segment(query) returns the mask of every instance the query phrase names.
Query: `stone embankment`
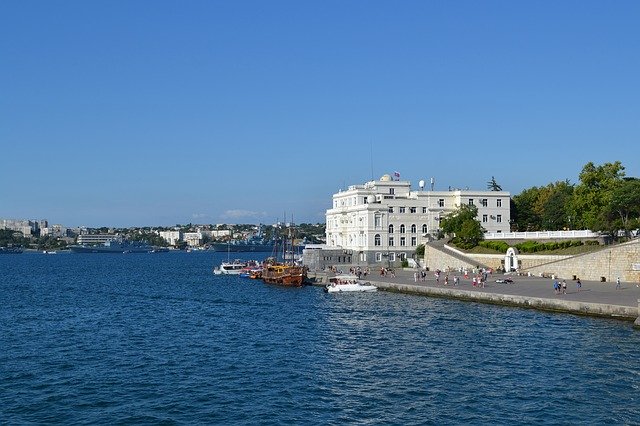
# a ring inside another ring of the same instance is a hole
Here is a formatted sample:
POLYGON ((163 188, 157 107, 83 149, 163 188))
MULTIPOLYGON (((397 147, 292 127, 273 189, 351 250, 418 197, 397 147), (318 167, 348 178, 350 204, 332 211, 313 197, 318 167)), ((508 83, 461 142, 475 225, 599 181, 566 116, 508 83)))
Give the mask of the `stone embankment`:
MULTIPOLYGON (((576 281, 566 280, 566 291, 558 293, 553 290, 553 279, 512 275, 490 274, 484 287, 473 287, 470 274, 465 280, 463 274, 449 272, 449 285, 444 286, 444 272, 438 282, 431 270, 423 282, 413 274, 419 270, 404 269, 396 271, 396 277, 382 276, 378 273, 370 275, 366 279, 383 291, 397 292, 427 296, 534 309, 546 311, 610 318, 629 321, 634 321, 635 326, 640 327, 640 285, 623 281, 619 287, 614 283, 604 283, 597 281, 582 281, 580 287, 576 281), (513 283, 507 284, 496 283, 496 280, 508 277, 513 278, 513 283), (460 277, 459 285, 453 285, 453 275, 460 277)), ((312 280, 314 285, 325 285, 328 280, 327 273, 317 273, 312 280)))
POLYGON ((635 306, 627 306, 614 304, 589 302, 557 298, 546 298, 504 293, 495 291, 489 292, 481 288, 470 290, 459 289, 450 285, 446 287, 442 286, 436 287, 395 282, 371 281, 381 290, 446 298, 485 303, 511 306, 529 308, 547 311, 569 313, 583 315, 613 318, 634 321, 636 326, 640 326, 640 299, 635 306))

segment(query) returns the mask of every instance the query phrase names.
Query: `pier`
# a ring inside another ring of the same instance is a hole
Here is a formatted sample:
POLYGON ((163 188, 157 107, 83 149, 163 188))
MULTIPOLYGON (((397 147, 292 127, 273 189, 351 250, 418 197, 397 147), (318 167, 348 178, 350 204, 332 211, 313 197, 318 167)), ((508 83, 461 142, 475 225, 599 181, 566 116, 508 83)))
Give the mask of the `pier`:
MULTIPOLYGON (((604 317, 634 322, 635 327, 640 327, 640 284, 625 282, 617 290, 615 282, 582 281, 582 286, 579 291, 575 280, 567 280, 567 294, 556 294, 553 285, 553 279, 537 277, 509 275, 515 282, 508 284, 496 283, 495 280, 506 276, 501 274, 489 274, 484 287, 473 287, 470 274, 467 280, 462 274, 450 272, 448 285, 443 285, 446 272, 442 272, 438 284, 433 271, 427 271, 426 281, 414 281, 414 269, 396 270, 395 277, 379 275, 379 271, 372 270, 372 274, 366 277, 365 281, 369 281, 383 291, 387 291, 502 305, 599 317, 604 317), (453 275, 460 277, 460 284, 453 285, 453 275)), ((323 281, 319 273, 318 280, 323 281)))

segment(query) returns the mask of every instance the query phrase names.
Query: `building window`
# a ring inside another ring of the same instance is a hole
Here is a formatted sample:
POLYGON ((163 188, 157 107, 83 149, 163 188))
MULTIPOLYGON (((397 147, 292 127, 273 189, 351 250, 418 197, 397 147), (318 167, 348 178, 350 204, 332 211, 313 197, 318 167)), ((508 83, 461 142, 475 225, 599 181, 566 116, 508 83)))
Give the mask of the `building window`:
POLYGON ((391 206, 388 207, 388 212, 391 213, 395 212, 394 211, 394 208, 391 206))
POLYGON ((497 199, 496 201, 497 205, 497 207, 502 207, 502 201, 501 199, 497 199))
POLYGON ((470 198, 469 200, 468 198, 468 205, 473 206, 474 204, 474 200, 470 198))
POLYGON ((428 232, 428 228, 427 224, 423 224, 422 227, 422 233, 425 234, 428 232))
POLYGON ((400 253, 399 256, 400 260, 403 261, 406 259, 406 253, 400 253))
POLYGON ((368 204, 368 199, 367 197, 363 197, 363 204, 368 204))
POLYGON ((389 194, 393 195, 394 193, 394 188, 389 188, 389 194))
POLYGON ((482 222, 484 223, 488 222, 488 218, 487 214, 483 214, 482 218, 482 222))
POLYGON ((417 208, 415 207, 410 207, 410 213, 415 213, 417 212, 417 208))
POLYGON ((414 224, 412 224, 410 230, 411 228, 411 233, 414 234, 416 233, 417 229, 416 225, 414 224))
POLYGON ((400 233, 403 234, 404 234, 406 229, 404 224, 401 224, 400 227, 400 233))
POLYGON ((376 262, 381 262, 382 260, 382 254, 378 252, 375 254, 375 258, 376 262))
POLYGON ((417 244, 417 238, 415 237, 411 237, 411 246, 415 247, 417 244))
POLYGON ((381 227, 381 216, 377 215, 374 218, 374 226, 377 230, 378 229, 381 227))
POLYGON ((380 234, 376 234, 374 238, 374 245, 376 246, 380 246, 381 244, 381 238, 380 234))
POLYGON ((438 207, 445 207, 445 200, 443 199, 439 199, 438 202, 438 207))
POLYGON ((427 213, 427 207, 422 207, 422 213, 425 214, 427 213))
POLYGON ((399 213, 405 213, 406 211, 405 207, 399 207, 399 213))
POLYGON ((488 205, 488 199, 481 199, 481 204, 483 207, 487 207, 488 205))
POLYGON ((499 223, 503 222, 502 221, 502 215, 497 215, 496 221, 499 223))
POLYGON ((394 233, 394 225, 392 224, 391 223, 388 227, 388 231, 390 234, 394 233))
POLYGON ((391 262, 395 262, 396 258, 396 254, 394 253, 389 253, 389 259, 391 262))
POLYGON ((406 237, 401 237, 400 240, 400 246, 406 246, 406 237))
POLYGON ((391 247, 395 246, 394 245, 394 237, 389 237, 388 242, 390 244, 387 244, 391 247))

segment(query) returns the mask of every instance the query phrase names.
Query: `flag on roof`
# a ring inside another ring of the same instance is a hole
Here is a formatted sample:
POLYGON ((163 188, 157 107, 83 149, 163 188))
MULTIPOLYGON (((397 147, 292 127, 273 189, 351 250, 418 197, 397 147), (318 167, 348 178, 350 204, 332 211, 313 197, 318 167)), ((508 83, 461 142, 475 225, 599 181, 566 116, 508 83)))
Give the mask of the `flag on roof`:
POLYGON ((399 180, 400 178, 400 173, 396 171, 395 170, 394 175, 395 180, 399 180))

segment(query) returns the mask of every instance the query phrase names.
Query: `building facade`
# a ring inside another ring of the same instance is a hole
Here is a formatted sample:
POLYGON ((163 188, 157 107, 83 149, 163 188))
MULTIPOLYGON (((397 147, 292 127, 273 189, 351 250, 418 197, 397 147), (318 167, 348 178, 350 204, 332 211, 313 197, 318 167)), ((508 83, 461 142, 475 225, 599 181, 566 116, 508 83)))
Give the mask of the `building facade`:
POLYGON ((158 235, 170 244, 170 245, 174 246, 179 242, 182 240, 182 232, 178 231, 160 231, 158 235))
POLYGON ((475 205, 478 209, 478 220, 487 232, 497 233, 510 231, 510 193, 505 191, 448 190, 444 191, 424 190, 423 181, 420 190, 413 191, 409 181, 394 180, 388 175, 384 175, 380 179, 368 182, 363 185, 354 185, 333 195, 331 208, 326 211, 326 253, 347 254, 351 264, 376 265, 396 265, 400 262, 413 256, 417 247, 429 241, 439 232, 439 219, 456 210, 463 204, 475 205))

